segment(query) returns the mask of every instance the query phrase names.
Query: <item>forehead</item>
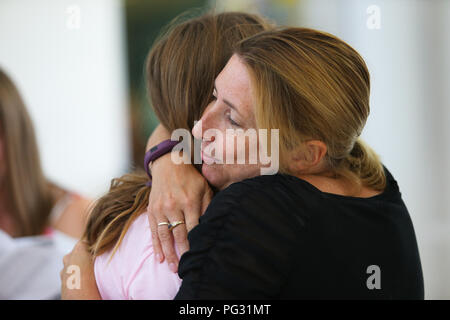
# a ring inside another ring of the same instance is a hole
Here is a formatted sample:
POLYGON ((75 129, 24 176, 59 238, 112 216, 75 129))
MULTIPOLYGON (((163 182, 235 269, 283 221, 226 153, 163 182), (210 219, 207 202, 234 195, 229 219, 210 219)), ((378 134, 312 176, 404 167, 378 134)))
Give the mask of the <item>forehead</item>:
POLYGON ((253 102, 252 95, 252 87, 250 75, 245 65, 237 55, 233 55, 216 79, 216 86, 218 93, 222 99, 229 101, 232 104, 241 112, 248 114, 252 111, 253 102))

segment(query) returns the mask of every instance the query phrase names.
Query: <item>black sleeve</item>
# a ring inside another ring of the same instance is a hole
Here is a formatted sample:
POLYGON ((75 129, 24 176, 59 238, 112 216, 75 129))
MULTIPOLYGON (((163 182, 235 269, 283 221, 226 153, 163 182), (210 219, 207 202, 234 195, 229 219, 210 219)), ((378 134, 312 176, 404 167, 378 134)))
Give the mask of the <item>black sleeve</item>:
POLYGON ((179 268, 179 275, 183 280, 182 285, 175 299, 269 299, 277 297, 293 271, 292 254, 296 249, 297 235, 303 221, 288 213, 294 210, 282 194, 277 194, 273 185, 269 188, 260 184, 240 182, 233 185, 216 195, 205 213, 200 220, 200 224, 189 233, 190 250, 181 257, 179 268))

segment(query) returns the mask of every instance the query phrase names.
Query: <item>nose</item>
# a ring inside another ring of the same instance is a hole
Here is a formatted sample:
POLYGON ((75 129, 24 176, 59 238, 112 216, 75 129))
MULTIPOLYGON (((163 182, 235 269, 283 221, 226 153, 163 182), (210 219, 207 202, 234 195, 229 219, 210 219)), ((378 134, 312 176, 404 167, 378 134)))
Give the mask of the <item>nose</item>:
POLYGON ((200 119, 201 120, 197 121, 192 129, 192 135, 193 135, 195 139, 200 140, 202 139, 202 120, 200 119))
POLYGON ((212 110, 213 103, 209 104, 211 105, 208 105, 199 121, 197 121, 192 129, 192 134, 194 138, 199 140, 203 140, 203 132, 210 128, 211 128, 212 120, 211 114, 213 113, 212 110))
POLYGON ((203 138, 203 117, 198 121, 196 122, 192 130, 192 134, 195 139, 207 142, 211 142, 215 140, 215 135, 207 139, 209 140, 207 140, 203 138))

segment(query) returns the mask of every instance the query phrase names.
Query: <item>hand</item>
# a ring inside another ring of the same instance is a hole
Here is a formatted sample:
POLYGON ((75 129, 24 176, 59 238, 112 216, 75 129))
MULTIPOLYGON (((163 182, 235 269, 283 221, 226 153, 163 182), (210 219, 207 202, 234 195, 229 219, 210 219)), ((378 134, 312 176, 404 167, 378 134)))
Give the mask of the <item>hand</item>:
POLYGON ((149 199, 148 214, 150 226, 152 233, 152 238, 156 259, 163 263, 165 258, 170 268, 173 272, 177 272, 178 266, 178 258, 175 250, 174 243, 178 250, 180 255, 189 250, 189 244, 187 238, 187 232, 189 231, 199 223, 199 217, 204 213, 212 198, 213 193, 206 180, 191 164, 173 164, 170 153, 156 160, 152 165, 152 188, 149 199), (158 226, 158 223, 165 222, 174 222, 176 221, 185 221, 185 224, 181 224, 169 231, 167 225, 158 226))
POLYGON ((64 268, 60 273, 61 283, 61 299, 66 300, 100 300, 101 298, 96 283, 94 271, 94 262, 93 258, 87 249, 87 244, 83 241, 79 241, 75 246, 72 251, 63 258, 64 268))

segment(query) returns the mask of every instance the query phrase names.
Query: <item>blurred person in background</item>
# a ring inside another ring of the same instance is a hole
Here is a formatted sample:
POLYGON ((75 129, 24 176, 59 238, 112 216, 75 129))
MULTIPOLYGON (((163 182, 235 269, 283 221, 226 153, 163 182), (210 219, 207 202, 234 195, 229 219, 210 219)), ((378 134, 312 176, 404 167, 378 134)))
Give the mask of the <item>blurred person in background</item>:
POLYGON ((57 297, 60 284, 57 274, 60 269, 61 258, 81 236, 85 226, 87 209, 91 201, 76 193, 62 188, 46 179, 42 170, 33 125, 20 94, 11 79, 0 68, 0 298, 9 299, 36 299, 57 297))

